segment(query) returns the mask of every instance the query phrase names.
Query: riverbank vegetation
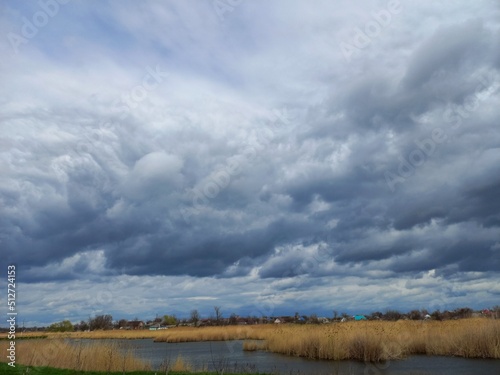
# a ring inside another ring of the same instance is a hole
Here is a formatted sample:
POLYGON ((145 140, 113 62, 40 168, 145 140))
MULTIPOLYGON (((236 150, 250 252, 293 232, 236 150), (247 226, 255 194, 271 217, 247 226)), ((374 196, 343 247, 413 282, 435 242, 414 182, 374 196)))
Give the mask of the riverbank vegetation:
MULTIPOLYGON (((47 333, 49 341, 53 341, 59 345, 66 345, 59 340, 51 340, 59 338, 114 339, 125 339, 150 338, 158 342, 168 342, 172 343, 202 341, 245 340, 243 348, 248 351, 263 350, 287 355, 313 359, 377 361, 400 359, 413 355, 455 356, 469 358, 489 358, 500 359, 500 319, 471 318, 443 321, 431 320, 367 321, 353 321, 322 324, 275 324, 205 327, 176 327, 165 330, 154 331, 140 330, 120 330, 81 332, 47 333)), ((33 362, 38 358, 46 356, 47 351, 61 351, 66 354, 57 357, 57 367, 76 366, 84 362, 82 349, 66 347, 62 350, 45 345, 41 339, 39 343, 28 341, 18 343, 19 350, 26 350, 21 356, 33 362)), ((112 368, 126 367, 129 371, 143 368, 144 364, 129 355, 111 354, 109 348, 91 347, 87 348, 94 351, 88 357, 96 356, 92 363, 111 363, 112 368)))
MULTIPOLYGON (((95 341, 91 342, 71 344, 67 341, 56 339, 49 340, 44 339, 40 340, 22 340, 16 343, 16 364, 27 366, 44 367, 49 367, 82 371, 104 371, 108 372, 117 371, 128 371, 150 370, 149 364, 137 358, 134 354, 131 347, 124 347, 112 342, 104 343, 95 341)), ((8 352, 9 342, 0 342, 0 350, 4 353, 8 352)), ((5 362, 7 357, 0 357, 0 361, 5 362)))
POLYGON ((468 358, 489 358, 500 359, 500 321, 487 319, 465 319, 450 321, 408 321, 386 322, 367 321, 311 326, 283 325, 265 335, 265 341, 261 343, 249 342, 244 344, 244 350, 266 350, 276 353, 313 359, 345 360, 349 359, 373 362, 398 359, 417 354, 443 356, 456 356, 468 358))
POLYGON ((169 342, 174 343, 185 342, 208 341, 242 340, 263 340, 271 336, 274 331, 276 331, 276 326, 268 324, 263 325, 239 326, 205 327, 198 328, 194 327, 181 327, 164 331, 155 337, 155 342, 169 342))
MULTIPOLYGON (((369 314, 351 316, 345 313, 340 314, 335 309, 332 317, 321 317, 315 314, 307 315, 301 315, 296 311, 294 315, 284 316, 239 316, 233 313, 228 318, 224 318, 220 306, 214 306, 214 314, 207 318, 202 319, 197 310, 191 311, 190 318, 179 319, 174 315, 157 316, 152 320, 141 320, 137 317, 133 320, 120 319, 115 321, 110 314, 105 314, 89 317, 88 321, 83 320, 74 324, 67 320, 54 323, 46 327, 23 327, 23 332, 37 332, 41 333, 54 332, 58 333, 71 332, 105 331, 122 330, 128 331, 163 330, 175 327, 188 327, 233 326, 282 323, 307 324, 320 324, 342 322, 355 320, 386 321, 411 320, 435 320, 440 321, 472 318, 477 317, 496 319, 500 319, 500 306, 495 306, 490 309, 474 310, 468 307, 458 308, 451 310, 429 312, 427 309, 413 310, 405 313, 395 310, 388 310, 384 312, 376 311, 369 314)), ((4 333, 9 330, 0 328, 0 332, 4 333)))
MULTIPOLYGON (((246 374, 244 367, 232 366, 228 363, 218 363, 216 359, 212 364, 218 372, 208 372, 209 364, 195 367, 181 355, 174 358, 166 357, 162 363, 154 368, 148 363, 137 358, 133 351, 131 346, 111 342, 85 341, 68 342, 67 340, 49 339, 50 340, 23 341, 16 344, 16 362, 15 367, 9 366, 1 356, 0 359, 0 374, 23 374, 32 373, 40 375, 48 374, 53 375, 122 375, 126 373, 132 375, 154 375, 167 374, 172 375, 191 374, 195 373, 199 375, 232 374, 246 374), (233 370, 237 372, 228 371, 228 369, 233 370)), ((3 342, 0 346, 0 350, 7 352, 7 343, 3 342)))

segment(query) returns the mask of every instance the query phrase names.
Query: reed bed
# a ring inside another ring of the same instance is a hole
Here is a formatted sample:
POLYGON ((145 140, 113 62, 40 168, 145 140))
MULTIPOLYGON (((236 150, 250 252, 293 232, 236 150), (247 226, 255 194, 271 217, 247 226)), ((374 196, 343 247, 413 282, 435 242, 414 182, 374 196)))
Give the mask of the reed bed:
MULTIPOLYGON (((111 362, 113 369, 125 366, 128 370, 141 369, 144 364, 134 359, 131 353, 125 358, 116 350, 112 355, 104 344, 86 345, 85 350, 69 346, 59 339, 67 336, 73 339, 127 339, 150 338, 156 341, 173 343, 201 341, 246 340, 242 348, 249 351, 264 350, 287 355, 317 359, 344 360, 351 359, 372 362, 399 359, 418 354, 427 355, 456 356, 468 358, 489 358, 500 359, 500 320, 479 318, 444 321, 368 321, 337 323, 317 325, 275 324, 239 326, 207 327, 179 327, 158 331, 126 331, 122 330, 62 333, 48 333, 48 340, 20 340, 17 345, 22 363, 38 361, 47 356, 46 352, 61 352, 62 354, 45 365, 54 367, 66 365, 76 369, 84 363, 89 366, 87 358, 93 358, 91 364, 102 370, 107 362, 111 362)), ((6 348, 8 341, 0 341, 0 348, 6 348)))
MULTIPOLYGON (((191 326, 168 328, 170 329, 153 331, 145 330, 99 330, 88 332, 49 332, 45 333, 47 339, 63 339, 67 338, 76 339, 151 339, 158 342, 182 342, 205 341, 218 341, 248 339, 263 339, 266 332, 274 330, 274 326, 270 324, 262 325, 226 326, 190 327, 191 326)), ((33 332, 28 332, 22 334, 25 339, 37 333, 33 332)))
MULTIPOLYGON (((46 366, 55 368, 68 369, 80 371, 118 371, 122 372, 135 371, 150 370, 150 365, 135 357, 131 349, 123 348, 119 347, 116 343, 104 343, 92 342, 71 344, 62 340, 53 339, 55 340, 36 340, 20 341, 16 343, 16 362, 22 365, 31 366, 46 366)), ((0 342, 0 351, 7 352, 8 342, 0 342)), ((0 360, 5 362, 7 357, 2 356, 0 360)))
MULTIPOLYGON (((349 359, 373 362, 397 359, 401 359, 409 355, 421 354, 430 355, 457 356, 469 358, 500 358, 500 321, 483 319, 460 320, 440 322, 436 321, 360 322, 350 322, 317 326, 282 325, 265 335, 265 344, 259 344, 259 349, 266 350, 277 353, 314 359, 345 360, 349 359)), ((243 345, 248 350, 258 350, 254 344, 243 345)))
POLYGON ((160 342, 168 342, 175 343, 184 342, 207 341, 243 340, 252 339, 261 340, 268 337, 269 333, 274 331, 275 327, 272 325, 251 325, 247 326, 235 326, 213 327, 180 327, 175 329, 165 330, 162 334, 157 336, 153 341, 160 342))
POLYGON ((243 350, 245 351, 249 351, 266 350, 267 346, 266 342, 264 341, 263 341, 248 340, 243 343, 243 350))
MULTIPOLYGON (((63 339, 67 338, 76 339, 131 339, 129 340, 138 339, 145 339, 154 338, 160 335, 164 330, 157 331, 143 330, 94 330, 96 331, 81 332, 83 331, 69 332, 44 332, 44 338, 51 339, 63 339)), ((16 335, 16 338, 21 339, 26 339, 31 337, 40 336, 40 332, 26 332, 16 335)), ((5 338, 5 335, 0 336, 5 338)))

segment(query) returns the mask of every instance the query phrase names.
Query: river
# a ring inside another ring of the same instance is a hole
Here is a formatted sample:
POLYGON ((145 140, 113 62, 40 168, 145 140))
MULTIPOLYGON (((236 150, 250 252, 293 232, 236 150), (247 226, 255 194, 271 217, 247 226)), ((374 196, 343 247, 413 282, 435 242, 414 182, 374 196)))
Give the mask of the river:
POLYGON ((242 350, 243 341, 223 341, 176 343, 156 343, 149 339, 138 339, 136 340, 112 340, 119 342, 121 346, 133 349, 136 356, 151 363, 153 369, 158 369, 161 363, 167 358, 171 363, 180 355, 184 360, 198 369, 206 367, 211 371, 223 367, 228 371, 264 372, 278 374, 320 375, 324 374, 375 375, 474 375, 483 374, 500 375, 500 360, 480 359, 470 359, 451 357, 412 356, 404 360, 391 361, 381 364, 366 363, 355 361, 342 361, 310 360, 261 351, 249 352, 242 350))

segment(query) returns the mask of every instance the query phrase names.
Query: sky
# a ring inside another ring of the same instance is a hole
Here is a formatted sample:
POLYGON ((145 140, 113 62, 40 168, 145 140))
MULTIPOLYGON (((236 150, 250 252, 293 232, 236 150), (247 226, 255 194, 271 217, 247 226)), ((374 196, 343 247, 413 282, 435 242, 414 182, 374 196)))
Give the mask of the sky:
POLYGON ((114 319, 149 319, 169 313, 186 318, 194 308, 208 318, 219 305, 224 315, 273 315, 353 313, 414 309, 443 310, 467 306, 477 309, 500 305, 500 4, 495 0, 394 1, 332 1, 260 0, 152 1, 0 0, 0 229, 2 304, 6 307, 7 265, 16 265, 16 300, 19 324, 42 326, 66 319, 77 322, 99 314, 112 314, 114 319))

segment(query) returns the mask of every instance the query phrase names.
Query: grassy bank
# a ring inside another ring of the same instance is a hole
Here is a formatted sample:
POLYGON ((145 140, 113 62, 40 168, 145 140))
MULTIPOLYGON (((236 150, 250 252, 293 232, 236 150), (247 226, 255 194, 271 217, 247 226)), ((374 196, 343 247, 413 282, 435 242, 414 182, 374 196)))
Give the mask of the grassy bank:
MULTIPOLYGON (((75 370, 65 369, 61 369, 50 367, 30 367, 18 365, 14 368, 4 363, 0 363, 0 374, 5 375, 23 375, 27 374, 46 375, 123 375, 123 372, 115 372, 81 371, 75 372, 75 370)), ((158 375, 158 371, 134 371, 132 372, 127 372, 127 375, 158 375)), ((170 371, 168 375, 186 375, 193 374, 192 372, 178 371, 170 371)), ((197 372, 196 375, 217 375, 213 372, 197 372)), ((252 373, 252 375, 267 375, 265 374, 260 374, 252 373)), ((237 374, 225 373, 225 375, 235 375, 237 374)), ((236 375, 246 375, 243 373, 239 373, 236 375)))

